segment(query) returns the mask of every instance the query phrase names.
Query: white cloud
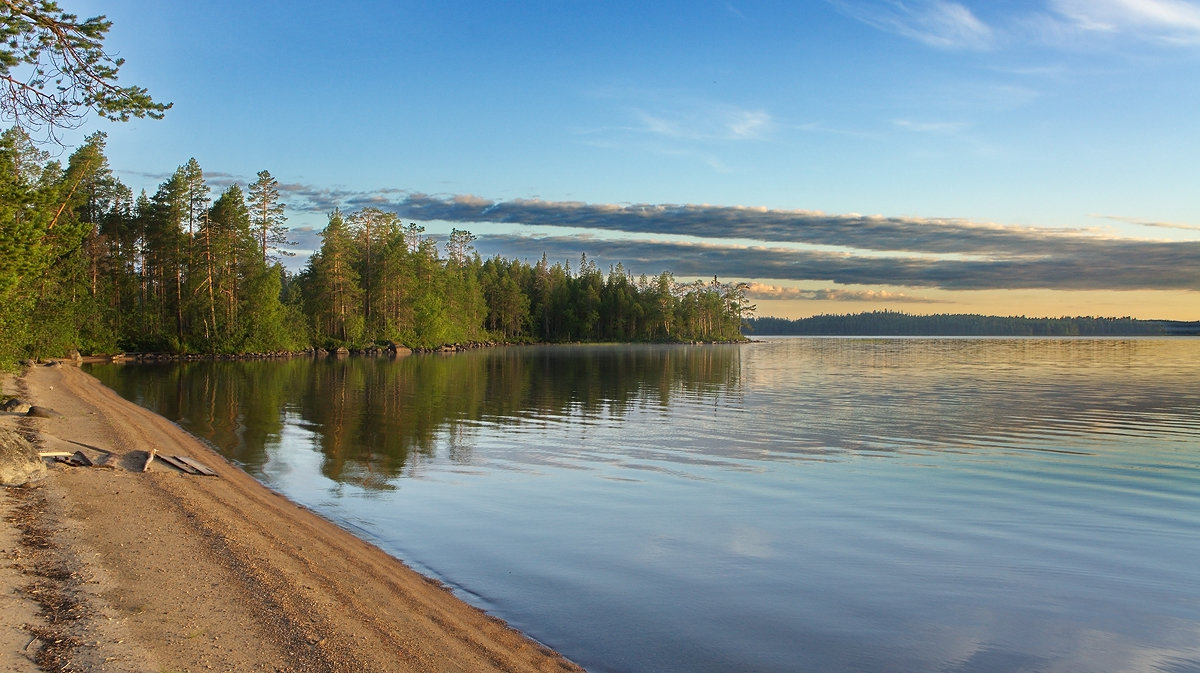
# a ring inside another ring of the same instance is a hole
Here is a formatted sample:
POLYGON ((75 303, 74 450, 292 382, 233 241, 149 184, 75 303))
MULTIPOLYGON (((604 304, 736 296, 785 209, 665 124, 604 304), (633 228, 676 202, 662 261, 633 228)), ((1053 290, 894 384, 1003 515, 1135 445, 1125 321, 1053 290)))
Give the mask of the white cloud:
POLYGON ((976 16, 970 9, 960 3, 937 0, 922 0, 906 3, 896 1, 872 2, 852 2, 844 0, 828 0, 849 16, 881 30, 912 39, 933 47, 948 49, 987 49, 991 47, 995 38, 993 30, 976 16))
POLYGON ((771 116, 762 110, 754 111, 739 110, 733 114, 728 126, 733 138, 757 138, 771 126, 771 116))
POLYGON ((650 113, 643 110, 638 110, 634 112, 642 124, 644 130, 654 134, 662 135, 672 137, 680 137, 685 135, 683 128, 679 125, 677 121, 668 119, 662 116, 650 113))
POLYGON ((697 102, 689 106, 662 107, 652 111, 645 108, 633 110, 643 132, 675 140, 702 141, 751 140, 762 138, 773 128, 773 117, 765 110, 743 108, 735 105, 697 102))
POLYGON ((1200 46, 1200 0, 1046 0, 1040 9, 1009 11, 1004 6, 989 6, 997 15, 990 23, 983 21, 965 4, 948 0, 826 0, 843 13, 874 28, 942 49, 988 50, 998 46, 1026 44, 1035 41, 1059 47, 1075 47, 1101 37, 1124 37, 1171 45, 1200 46))
POLYGON ((1066 19, 1079 30, 1115 34, 1131 34, 1156 41, 1179 44, 1200 44, 1200 4, 1183 0, 1050 0, 1050 8, 1066 19))

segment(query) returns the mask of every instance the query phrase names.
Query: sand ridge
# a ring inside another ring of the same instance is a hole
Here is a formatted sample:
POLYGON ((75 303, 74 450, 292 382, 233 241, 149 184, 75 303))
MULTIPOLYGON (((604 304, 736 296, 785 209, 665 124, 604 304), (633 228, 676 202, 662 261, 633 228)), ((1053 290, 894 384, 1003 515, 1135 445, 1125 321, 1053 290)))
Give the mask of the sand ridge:
POLYGON ((454 597, 445 587, 414 572, 384 552, 266 488, 165 418, 129 403, 72 364, 29 368, 16 383, 29 401, 62 414, 47 418, 3 418, 0 422, 19 424, 38 438, 42 450, 80 450, 95 460, 113 452, 112 467, 80 468, 54 465, 47 479, 34 487, 0 491, 5 568, 0 574, 3 663, 11 670, 134 671, 527 671, 550 672, 583 670, 554 652, 454 597), (145 473, 138 471, 144 452, 193 457, 218 472, 218 477, 188 475, 156 459, 145 473), (20 544, 27 528, 49 543, 45 548, 20 544), (75 612, 56 617, 47 602, 74 606, 75 612), (51 627, 61 642, 47 644, 36 632, 51 627), (46 586, 31 593, 35 580, 46 586), (43 651, 41 669, 33 663, 43 651))

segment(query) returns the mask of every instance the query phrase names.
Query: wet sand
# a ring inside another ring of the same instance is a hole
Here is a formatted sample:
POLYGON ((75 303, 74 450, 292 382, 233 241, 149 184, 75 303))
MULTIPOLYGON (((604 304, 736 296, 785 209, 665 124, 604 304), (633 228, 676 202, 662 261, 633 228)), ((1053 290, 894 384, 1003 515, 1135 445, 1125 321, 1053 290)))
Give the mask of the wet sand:
POLYGON ((0 669, 14 671, 298 671, 554 672, 582 670, 563 657, 453 596, 449 590, 326 520, 272 492, 169 421, 122 399, 74 365, 30 367, 21 377, 7 377, 4 391, 60 414, 46 419, 0 412, 0 422, 35 437, 41 451, 81 451, 93 461, 110 460, 106 467, 73 467, 53 463, 48 477, 32 487, 0 489, 0 554, 0 669), (156 458, 145 473, 139 470, 148 451, 191 457, 219 473, 216 477, 187 474, 156 458))

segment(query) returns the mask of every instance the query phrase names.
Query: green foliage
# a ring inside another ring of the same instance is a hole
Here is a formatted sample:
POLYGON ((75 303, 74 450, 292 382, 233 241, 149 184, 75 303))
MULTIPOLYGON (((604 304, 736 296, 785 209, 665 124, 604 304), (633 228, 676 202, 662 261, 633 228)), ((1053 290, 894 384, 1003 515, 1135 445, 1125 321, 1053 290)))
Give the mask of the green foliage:
POLYGON ((258 180, 249 186, 250 220, 258 240, 262 259, 264 265, 279 255, 290 256, 294 254, 280 246, 292 244, 288 240, 288 231, 284 223, 287 219, 284 214, 285 204, 279 202, 279 183, 266 169, 257 174, 258 180))
POLYGON ((142 194, 135 202, 129 190, 113 177, 104 154, 104 136, 96 133, 70 157, 65 168, 36 148, 19 128, 0 134, 0 298, 5 308, 0 317, 0 367, 21 359, 63 355, 75 348, 85 352, 112 352, 118 349, 205 353, 229 353, 300 350, 310 343, 298 285, 287 303, 283 269, 263 264, 241 187, 231 186, 210 206, 202 170, 193 158, 180 168, 151 196, 142 194))
POLYGON ((6 307, 0 319, 0 361, 117 349, 217 354, 300 350, 310 345, 356 347, 392 342, 418 348, 482 341, 659 341, 739 339, 738 326, 746 309, 743 286, 709 282, 680 285, 668 274, 635 282, 620 266, 604 274, 584 255, 575 274, 568 265, 479 258, 469 232, 454 229, 443 249, 417 225, 402 226, 395 214, 368 208, 346 216, 335 209, 322 235, 322 245, 299 276, 290 278, 279 265, 264 262, 264 250, 281 240, 270 233, 283 222, 276 183, 267 171, 260 172, 248 202, 240 186, 230 185, 213 203, 199 162, 190 158, 151 194, 133 195, 108 169, 103 134, 93 135, 62 165, 37 148, 19 128, 0 135, 0 299, 6 307))
POLYGON ((92 250, 82 245, 97 228, 96 212, 105 184, 112 181, 103 153, 104 135, 95 134, 69 158, 66 170, 33 146, 25 132, 13 128, 0 136, 0 300, 7 313, 0 332, 0 357, 7 363, 21 357, 34 357, 61 350, 65 344, 79 344, 86 338, 106 342, 111 341, 102 329, 90 325, 81 308, 91 270, 88 257, 92 250))
POLYGON ((362 316, 358 309, 362 295, 355 263, 355 252, 345 220, 340 211, 336 210, 330 214, 328 224, 322 233, 323 244, 320 250, 311 257, 307 268, 298 280, 304 296, 305 313, 309 317, 316 344, 323 346, 358 341, 362 335, 362 316))
POLYGON ((323 244, 301 277, 318 344, 351 346, 392 341, 419 348, 482 340, 570 342, 575 341, 687 341, 740 340, 741 319, 753 310, 745 298, 746 284, 723 284, 716 281, 679 285, 670 274, 637 283, 619 266, 605 275, 584 255, 575 274, 567 263, 551 265, 544 257, 536 266, 497 257, 483 262, 472 249, 473 234, 454 229, 446 243, 444 258, 418 225, 399 226, 394 216, 368 208, 344 218, 335 211, 323 235, 323 244))
POLYGON ((245 293, 247 304, 257 308, 249 313, 245 323, 246 335, 238 351, 256 353, 300 350, 307 346, 304 331, 297 327, 303 324, 303 320, 298 318, 295 305, 285 305, 280 301, 284 271, 281 266, 275 265, 247 279, 245 293))
POLYGON ((5 303, 4 310, 0 312, 0 370, 12 369, 19 360, 33 356, 29 351, 36 342, 33 337, 32 300, 26 296, 15 300, 10 300, 5 303))
POLYGON ((49 262, 46 248, 48 228, 52 215, 51 204, 51 187, 43 173, 43 164, 47 173, 56 170, 47 162, 47 155, 34 147, 26 134, 18 129, 11 129, 0 135, 0 301, 8 302, 22 279, 37 274, 49 262))
POLYGON ((161 118, 171 104, 156 103, 143 87, 117 85, 118 71, 125 61, 105 53, 103 41, 112 23, 101 16, 80 21, 77 16, 63 12, 53 0, 3 0, 0 4, 0 81, 5 85, 0 92, 0 116, 27 130, 45 129, 53 139, 57 128, 76 128, 89 109, 111 121, 127 121, 134 117, 161 118))

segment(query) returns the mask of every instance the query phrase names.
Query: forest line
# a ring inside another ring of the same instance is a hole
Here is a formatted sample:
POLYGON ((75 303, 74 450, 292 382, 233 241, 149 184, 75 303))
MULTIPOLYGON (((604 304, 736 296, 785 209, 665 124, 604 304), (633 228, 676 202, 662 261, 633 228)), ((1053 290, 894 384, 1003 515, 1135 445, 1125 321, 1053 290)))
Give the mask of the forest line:
POLYGON ((72 351, 107 353, 123 351, 219 354, 260 353, 390 343, 421 349, 467 342, 680 341, 739 341, 743 318, 752 314, 745 283, 679 282, 669 273, 634 277, 619 264, 604 272, 582 253, 578 263, 481 258, 468 231, 454 230, 442 245, 417 224, 403 224, 396 214, 369 208, 346 214, 334 209, 321 236, 322 244, 299 273, 290 273, 279 260, 290 251, 278 181, 265 169, 244 189, 235 183, 214 197, 195 158, 181 166, 151 194, 135 194, 113 174, 105 154, 105 134, 92 134, 63 164, 33 143, 25 132, 16 127, 0 134, 0 255, 0 362, 59 355, 72 351))

